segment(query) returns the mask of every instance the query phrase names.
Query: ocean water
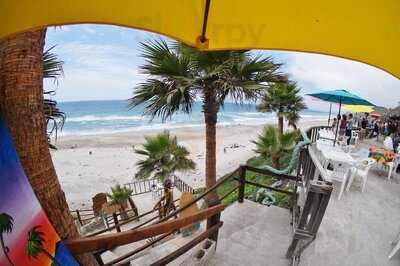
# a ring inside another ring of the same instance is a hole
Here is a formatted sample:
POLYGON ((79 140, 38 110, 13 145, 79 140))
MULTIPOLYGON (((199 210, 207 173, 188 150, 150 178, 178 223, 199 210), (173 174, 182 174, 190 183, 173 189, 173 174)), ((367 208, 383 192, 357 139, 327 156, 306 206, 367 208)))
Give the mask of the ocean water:
MULTIPOLYGON (((143 115, 144 108, 141 105, 133 109, 128 109, 128 102, 123 100, 114 100, 110 101, 95 101, 61 102, 58 103, 60 109, 66 113, 67 117, 63 130, 61 131, 61 135, 83 135, 106 134, 134 131, 147 130, 157 130, 188 127, 200 127, 204 126, 204 120, 200 102, 195 102, 192 114, 177 113, 172 118, 163 123, 161 119, 156 117, 151 122, 149 117, 143 115)), ((254 104, 249 104, 239 105, 232 103, 226 103, 224 107, 220 111, 218 115, 218 125, 261 125, 270 122, 276 122, 276 115, 273 113, 263 113, 257 112, 254 104)), ((323 112, 308 110, 301 112, 302 121, 308 121, 326 119, 328 114, 323 112)))

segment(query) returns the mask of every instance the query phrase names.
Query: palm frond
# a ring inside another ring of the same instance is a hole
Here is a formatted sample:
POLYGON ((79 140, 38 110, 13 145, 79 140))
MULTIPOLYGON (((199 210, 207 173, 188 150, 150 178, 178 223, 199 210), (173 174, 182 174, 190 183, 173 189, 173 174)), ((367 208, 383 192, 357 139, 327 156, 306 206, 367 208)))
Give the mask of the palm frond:
POLYGON ((45 241, 43 232, 39 230, 41 226, 34 226, 28 233, 27 245, 26 249, 28 257, 32 257, 36 259, 37 259, 39 253, 43 251, 43 245, 45 241))
POLYGON ((52 46, 45 51, 43 53, 43 78, 46 78, 53 79, 53 81, 57 83, 59 77, 64 75, 63 68, 64 61, 58 59, 58 56, 54 53, 52 51, 55 47, 56 46, 52 46))
POLYGON ((169 131, 164 132, 152 137, 145 137, 145 142, 142 146, 142 149, 136 149, 135 152, 146 157, 138 162, 137 163, 138 171, 136 175, 137 178, 147 178, 152 176, 161 180, 162 181, 169 176, 173 174, 177 171, 186 171, 195 169, 195 163, 188 157, 190 154, 188 150, 183 146, 179 145, 176 137, 170 136, 169 131))
POLYGON ((6 213, 1 213, 0 216, 0 234, 5 233, 11 233, 13 228, 13 217, 6 213))

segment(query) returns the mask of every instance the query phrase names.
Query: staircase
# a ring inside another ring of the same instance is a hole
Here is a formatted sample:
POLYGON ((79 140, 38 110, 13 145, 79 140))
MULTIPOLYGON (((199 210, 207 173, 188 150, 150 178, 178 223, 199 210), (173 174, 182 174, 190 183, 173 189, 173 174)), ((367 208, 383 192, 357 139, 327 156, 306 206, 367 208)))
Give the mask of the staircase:
POLYGON ((215 255, 211 260, 209 265, 216 266, 227 265, 225 266, 244 265, 256 265, 287 266, 289 260, 285 258, 285 254, 292 239, 292 228, 289 223, 290 219, 290 214, 289 210, 274 206, 267 207, 245 199, 243 203, 235 203, 228 207, 222 214, 221 220, 225 223, 219 232, 218 246, 215 255))

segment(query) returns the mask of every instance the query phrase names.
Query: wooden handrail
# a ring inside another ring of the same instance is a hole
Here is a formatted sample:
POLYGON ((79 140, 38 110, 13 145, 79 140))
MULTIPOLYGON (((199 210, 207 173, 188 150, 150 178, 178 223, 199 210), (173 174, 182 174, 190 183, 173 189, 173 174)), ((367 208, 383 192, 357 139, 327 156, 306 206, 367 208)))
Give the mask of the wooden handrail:
POLYGON ((265 169, 256 168, 251 166, 245 165, 246 170, 262 174, 271 176, 277 179, 281 179, 282 180, 287 179, 295 181, 297 181, 297 177, 295 176, 284 174, 276 174, 272 172, 265 169))
POLYGON ((291 195, 294 193, 290 191, 287 191, 280 189, 269 186, 254 182, 247 180, 246 179, 245 183, 248 184, 255 186, 261 187, 267 189, 272 190, 277 192, 286 194, 291 195))
POLYGON ((140 252, 152 246, 156 243, 164 239, 174 233, 172 232, 164 234, 153 241, 150 242, 138 248, 123 255, 104 264, 104 266, 108 266, 113 265, 135 255, 140 252))
MULTIPOLYGON (((151 210, 138 216, 134 216, 127 219, 119 223, 117 226, 115 225, 108 228, 102 229, 104 230, 97 231, 91 234, 87 235, 87 237, 95 236, 106 232, 109 231, 116 229, 116 228, 131 222, 134 220, 136 220, 148 215, 157 211, 161 208, 159 206, 158 208, 151 210)), ((180 199, 176 199, 175 201, 174 199, 174 203, 178 201, 180 199)), ((152 220, 154 220, 153 218, 152 220)), ((145 222, 144 224, 146 224, 145 222)))
POLYGON ((233 177, 237 172, 240 168, 237 168, 237 169, 228 175, 221 178, 217 180, 217 181, 213 186, 209 188, 194 199, 188 203, 184 206, 171 213, 165 217, 159 220, 158 223, 160 223, 170 219, 170 218, 174 217, 178 214, 184 210, 188 208, 192 205, 196 203, 202 199, 207 195, 216 189, 225 182, 229 179, 233 177))
POLYGON ((235 186, 224 195, 218 199, 221 201, 227 197, 235 191, 241 186, 237 185, 235 186))
POLYGON ((161 266, 166 265, 174 260, 198 244, 205 239, 214 234, 218 231, 218 230, 223 224, 222 220, 216 224, 211 227, 207 230, 196 237, 192 240, 176 250, 168 255, 150 265, 153 266, 161 266))
POLYGON ((106 235, 90 237, 86 237, 68 240, 65 241, 65 244, 74 255, 105 249, 111 249, 123 245, 149 238, 170 232, 199 221, 210 217, 219 213, 224 210, 225 206, 219 203, 219 205, 202 210, 195 214, 187 217, 182 217, 169 221, 148 226, 147 227, 134 230, 125 231, 120 233, 111 233, 106 235))

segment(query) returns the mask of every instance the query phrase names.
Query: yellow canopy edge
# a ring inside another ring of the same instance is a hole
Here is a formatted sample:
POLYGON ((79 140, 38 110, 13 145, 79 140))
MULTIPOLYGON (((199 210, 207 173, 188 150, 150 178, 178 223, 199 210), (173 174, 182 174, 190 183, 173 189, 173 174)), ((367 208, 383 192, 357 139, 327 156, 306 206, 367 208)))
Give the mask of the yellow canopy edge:
POLYGON ((253 0, 249 1, 237 0, 211 0, 206 35, 207 41, 204 45, 197 40, 202 32, 205 4, 206 0, 148 0, 144 1, 132 0, 65 0, 61 1, 47 0, 0 0, 0 38, 20 32, 45 26, 84 23, 97 23, 119 25, 160 33, 205 50, 236 49, 270 49, 309 52, 331 55, 363 62, 380 68, 400 78, 400 0, 339 0, 331 1, 309 0, 298 1, 286 0, 253 0))
POLYGON ((374 111, 372 107, 371 106, 355 105, 345 105, 344 108, 347 111, 357 113, 369 113, 374 111))

